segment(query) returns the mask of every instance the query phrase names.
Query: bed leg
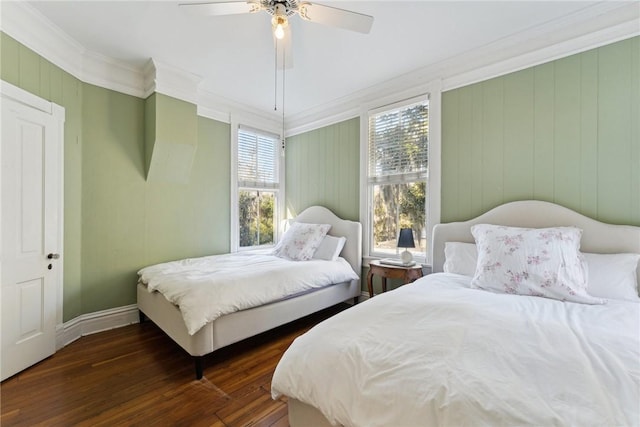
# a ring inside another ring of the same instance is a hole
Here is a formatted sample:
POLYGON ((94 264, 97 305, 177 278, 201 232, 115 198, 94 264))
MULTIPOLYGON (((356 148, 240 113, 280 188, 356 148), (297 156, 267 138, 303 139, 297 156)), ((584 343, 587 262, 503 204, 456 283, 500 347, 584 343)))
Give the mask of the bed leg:
POLYGON ((142 323, 146 321, 148 319, 146 315, 140 310, 139 311, 139 322, 142 323))
POLYGON ((193 356, 195 366, 196 378, 198 380, 202 379, 203 375, 203 357, 201 356, 193 356))
POLYGON ((359 301, 359 300, 357 296, 353 298, 353 305, 357 305, 359 301))

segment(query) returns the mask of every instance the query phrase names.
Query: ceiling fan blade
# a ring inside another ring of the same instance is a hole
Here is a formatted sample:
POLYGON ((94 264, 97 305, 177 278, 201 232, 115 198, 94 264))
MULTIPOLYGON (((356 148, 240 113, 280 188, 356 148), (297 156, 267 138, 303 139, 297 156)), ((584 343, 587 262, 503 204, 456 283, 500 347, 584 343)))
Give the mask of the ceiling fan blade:
POLYGON ((234 1, 230 2, 220 2, 198 3, 183 3, 178 5, 190 13, 198 15, 210 15, 214 16, 250 13, 256 12, 260 9, 260 5, 258 2, 248 1, 234 1))
POLYGON ((293 39, 290 25, 284 28, 284 36, 282 39, 278 39, 274 36, 273 38, 276 50, 276 63, 277 69, 281 70, 283 67, 283 58, 284 60, 284 68, 287 69, 293 68, 293 50, 292 41, 293 39))
POLYGON ((299 15, 306 20, 330 26, 341 28, 366 34, 369 33, 374 20, 372 16, 362 14, 346 10, 318 4, 308 3, 303 3, 298 7, 299 15))

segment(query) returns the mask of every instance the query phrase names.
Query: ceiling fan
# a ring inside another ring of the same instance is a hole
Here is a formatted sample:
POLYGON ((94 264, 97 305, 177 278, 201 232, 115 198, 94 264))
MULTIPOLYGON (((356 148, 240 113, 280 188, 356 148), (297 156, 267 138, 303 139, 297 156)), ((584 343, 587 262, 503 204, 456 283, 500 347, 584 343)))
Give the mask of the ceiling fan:
MULTIPOLYGON (((214 16, 254 13, 264 11, 272 16, 272 23, 276 52, 275 69, 283 68, 283 104, 284 102, 284 68, 292 68, 291 32, 288 19, 297 14, 304 20, 366 34, 370 32, 374 20, 372 16, 367 15, 347 10, 305 1, 293 0, 256 0, 234 1, 214 1, 191 3, 183 3, 178 5, 192 14, 214 16)), ((284 128, 284 106, 283 109, 283 130, 284 128)))
POLYGON ((225 15, 249 13, 264 11, 273 16, 272 21, 274 36, 278 39, 284 39, 288 26, 288 18, 296 14, 304 20, 330 26, 341 28, 366 34, 370 31, 374 18, 371 16, 351 11, 309 2, 294 0, 251 0, 247 1, 228 1, 220 2, 216 1, 197 3, 185 3, 180 5, 193 13, 207 15, 225 15))

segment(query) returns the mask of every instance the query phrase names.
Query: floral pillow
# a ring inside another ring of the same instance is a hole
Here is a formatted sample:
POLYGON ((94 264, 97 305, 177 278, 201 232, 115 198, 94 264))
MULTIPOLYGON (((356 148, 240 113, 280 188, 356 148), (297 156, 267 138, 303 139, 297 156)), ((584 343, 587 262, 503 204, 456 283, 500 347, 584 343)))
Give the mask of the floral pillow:
POLYGON ((471 287, 503 293, 544 297, 565 301, 593 304, 602 304, 607 301, 587 294, 587 268, 585 260, 579 250, 582 230, 574 227, 562 227, 539 229, 529 229, 480 224, 472 227, 471 232, 476 241, 478 253, 478 262, 471 287))
POLYGON ((331 227, 329 224, 314 224, 294 222, 289 227, 274 250, 274 255, 283 258, 298 261, 310 260, 320 245, 325 236, 331 227))

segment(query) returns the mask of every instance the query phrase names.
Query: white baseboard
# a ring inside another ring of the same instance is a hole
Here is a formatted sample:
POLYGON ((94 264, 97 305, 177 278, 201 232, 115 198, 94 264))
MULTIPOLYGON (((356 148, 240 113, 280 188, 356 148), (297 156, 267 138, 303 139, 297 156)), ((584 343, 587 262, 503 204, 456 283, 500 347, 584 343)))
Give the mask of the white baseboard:
POLYGON ((137 304, 130 305, 81 315, 61 325, 58 325, 56 329, 56 351, 83 336, 92 334, 107 330, 129 325, 139 322, 139 314, 137 304))
MULTIPOLYGON (((80 338, 80 337, 132 324, 139 323, 139 311, 136 304, 90 313, 81 315, 63 324, 56 327, 56 350, 60 349, 80 338)), ((358 297, 359 302, 369 299, 368 292, 363 291, 358 297)))

